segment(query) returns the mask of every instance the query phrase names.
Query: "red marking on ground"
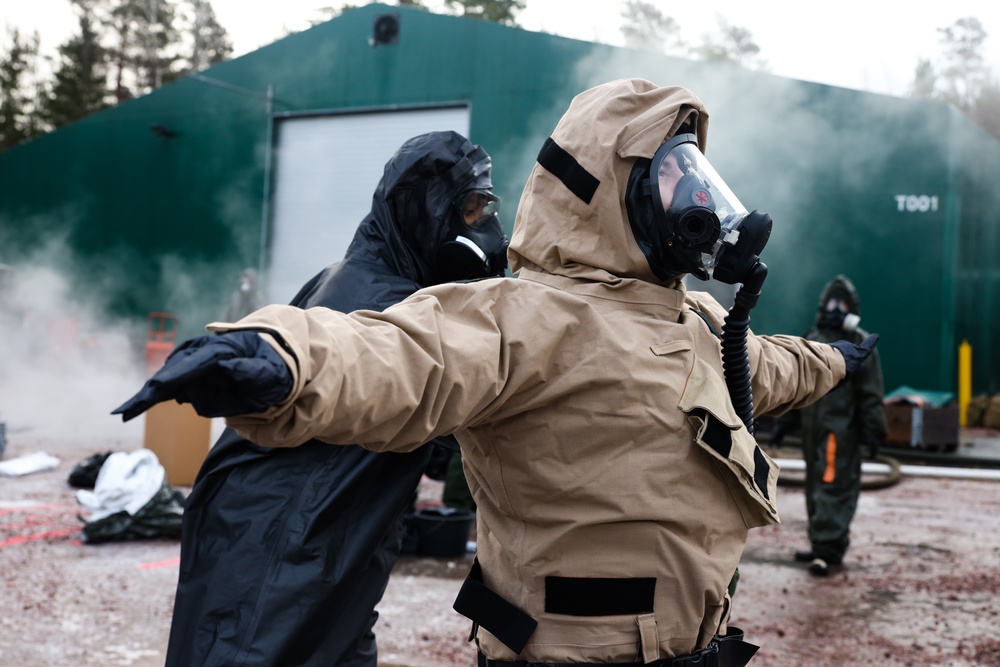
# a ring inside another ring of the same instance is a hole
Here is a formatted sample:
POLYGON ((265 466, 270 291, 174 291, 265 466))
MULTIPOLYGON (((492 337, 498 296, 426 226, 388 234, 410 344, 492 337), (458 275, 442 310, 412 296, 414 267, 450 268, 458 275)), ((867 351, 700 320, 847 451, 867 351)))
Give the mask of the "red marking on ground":
POLYGON ((16 513, 26 513, 40 511, 58 511, 65 512, 76 511, 76 509, 57 505, 40 505, 38 506, 29 506, 14 508, 0 509, 0 515, 16 513))
POLYGON ((80 528, 73 528, 64 530, 39 533, 9 538, 0 542, 0 547, 4 547, 16 544, 27 542, 79 533, 80 528))
POLYGON ((81 528, 76 521, 70 522, 64 518, 71 514, 76 515, 80 509, 63 505, 38 505, 0 510, 0 514, 7 520, 21 520, 17 523, 6 523, 0 520, 0 547, 49 538, 60 537, 73 533, 78 533, 81 528), (20 531, 33 531, 26 535, 12 535, 20 531))
POLYGON ((150 563, 140 564, 138 569, 151 569, 179 565, 180 561, 180 556, 178 556, 173 558, 162 561, 150 563))
POLYGON ((30 522, 19 524, 0 524, 0 529, 11 531, 27 528, 36 528, 44 526, 60 525, 59 522, 53 521, 28 521, 30 522))

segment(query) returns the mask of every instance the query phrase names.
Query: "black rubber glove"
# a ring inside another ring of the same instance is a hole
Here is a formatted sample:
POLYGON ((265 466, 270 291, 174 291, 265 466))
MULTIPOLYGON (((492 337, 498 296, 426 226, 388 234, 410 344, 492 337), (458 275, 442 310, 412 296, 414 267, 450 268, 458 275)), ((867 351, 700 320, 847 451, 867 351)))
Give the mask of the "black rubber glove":
POLYGON ((874 349, 879 339, 879 334, 871 334, 859 344, 856 344, 841 340, 830 344, 840 351, 844 357, 846 366, 846 375, 845 379, 852 377, 861 367, 874 349))
POLYGON ((172 352, 162 367, 148 380, 140 391, 111 413, 122 415, 125 422, 141 414, 157 403, 172 400, 191 404, 199 415, 206 417, 224 417, 259 412, 280 403, 292 390, 292 375, 285 362, 256 331, 236 331, 213 336, 204 336, 185 341, 172 352))
POLYGON ((864 444, 867 450, 870 459, 873 460, 877 458, 880 450, 880 442, 876 437, 866 434, 863 439, 864 444))

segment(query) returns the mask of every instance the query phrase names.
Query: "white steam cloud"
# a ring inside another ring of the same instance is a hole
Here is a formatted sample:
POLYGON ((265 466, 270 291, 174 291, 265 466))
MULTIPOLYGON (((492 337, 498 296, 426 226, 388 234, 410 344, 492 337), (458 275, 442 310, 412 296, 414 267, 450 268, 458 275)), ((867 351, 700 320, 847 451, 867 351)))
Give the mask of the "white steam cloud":
POLYGON ((84 458, 99 451, 133 449, 141 445, 142 419, 125 424, 109 413, 141 387, 145 379, 145 366, 136 346, 134 332, 101 316, 98 300, 89 303, 73 295, 73 277, 61 272, 59 266, 67 266, 63 247, 54 242, 45 251, 0 268, 0 420, 6 424, 7 459, 41 449, 65 459, 84 458))

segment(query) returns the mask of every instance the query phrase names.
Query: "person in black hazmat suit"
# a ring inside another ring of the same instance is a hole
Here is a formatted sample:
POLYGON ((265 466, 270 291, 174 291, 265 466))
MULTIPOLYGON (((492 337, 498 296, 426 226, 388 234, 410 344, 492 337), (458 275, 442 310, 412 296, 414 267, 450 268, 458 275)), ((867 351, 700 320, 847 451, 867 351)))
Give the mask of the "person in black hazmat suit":
MULTIPOLYGON (((333 448, 315 441, 296 448, 259 448, 227 428, 202 466, 184 511, 180 570, 166 661, 167 667, 221 665, 376 666, 375 611, 400 549, 400 522, 436 445, 458 450, 450 435, 409 453, 378 453, 355 446, 333 448)), ((507 240, 495 211, 499 199, 492 193, 491 160, 486 151, 453 131, 424 133, 405 142, 387 163, 367 217, 361 223, 342 261, 323 270, 303 287, 291 303, 301 307, 323 306, 347 312, 359 309, 382 310, 423 287, 453 280, 504 275, 507 240)))
POLYGON ((245 268, 240 275, 238 287, 232 294, 221 317, 222 321, 235 321, 264 306, 266 302, 258 287, 258 280, 257 271, 252 268, 245 268))
MULTIPOLYGON (((795 560, 809 564, 808 569, 814 575, 827 576, 832 566, 841 565, 849 544, 849 527, 856 510, 861 489, 862 444, 873 459, 888 433, 883 405, 884 391, 879 355, 877 348, 859 372, 816 402, 800 410, 787 413, 776 421, 772 431, 772 443, 781 447, 786 432, 800 429, 806 470, 805 491, 811 549, 795 552, 795 560)), ((846 276, 838 275, 827 283, 820 296, 815 324, 802 337, 826 344, 844 340, 858 344, 869 335, 858 326, 860 319, 860 299, 855 286, 846 276)))

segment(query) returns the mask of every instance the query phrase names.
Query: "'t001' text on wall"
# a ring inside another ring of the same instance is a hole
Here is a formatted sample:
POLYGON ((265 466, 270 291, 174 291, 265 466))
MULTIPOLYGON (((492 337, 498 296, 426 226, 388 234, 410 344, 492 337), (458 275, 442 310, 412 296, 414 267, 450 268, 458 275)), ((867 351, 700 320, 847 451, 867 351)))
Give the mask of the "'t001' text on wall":
POLYGON ((919 212, 938 211, 938 197, 925 195, 895 195, 898 211, 919 212))

